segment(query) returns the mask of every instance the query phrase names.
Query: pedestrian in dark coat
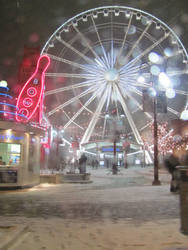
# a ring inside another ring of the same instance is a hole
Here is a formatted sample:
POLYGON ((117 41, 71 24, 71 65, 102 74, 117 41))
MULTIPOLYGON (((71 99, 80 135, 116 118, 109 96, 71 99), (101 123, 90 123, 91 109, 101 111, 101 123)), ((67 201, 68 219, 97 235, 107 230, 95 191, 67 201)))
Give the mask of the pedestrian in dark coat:
POLYGON ((85 154, 82 154, 79 160, 79 169, 81 174, 85 174, 86 172, 86 166, 87 156, 86 158, 85 154))
POLYGON ((170 191, 172 192, 176 192, 179 191, 179 171, 175 168, 180 165, 180 162, 178 157, 173 154, 172 153, 169 157, 164 160, 164 164, 167 169, 171 175, 170 191))

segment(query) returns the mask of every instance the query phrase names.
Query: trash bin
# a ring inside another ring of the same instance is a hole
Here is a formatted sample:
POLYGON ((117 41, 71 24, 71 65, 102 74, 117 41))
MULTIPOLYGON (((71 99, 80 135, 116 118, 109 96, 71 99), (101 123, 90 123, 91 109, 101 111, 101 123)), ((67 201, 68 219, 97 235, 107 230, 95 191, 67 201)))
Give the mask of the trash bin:
POLYGON ((178 169, 180 172, 180 212, 181 228, 181 232, 186 235, 188 235, 188 166, 180 166, 182 167, 178 167, 178 169))

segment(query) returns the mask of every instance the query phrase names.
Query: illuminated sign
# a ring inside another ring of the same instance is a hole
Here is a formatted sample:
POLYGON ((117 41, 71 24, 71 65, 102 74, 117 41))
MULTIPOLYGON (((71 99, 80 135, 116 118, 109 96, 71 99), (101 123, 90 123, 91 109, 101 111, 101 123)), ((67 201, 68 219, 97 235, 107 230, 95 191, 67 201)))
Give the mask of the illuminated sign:
POLYGON ((16 105, 18 109, 16 117, 17 122, 18 121, 28 121, 33 117, 38 107, 39 113, 39 124, 42 116, 42 109, 44 89, 45 73, 50 63, 50 58, 46 55, 42 55, 38 60, 35 72, 32 75, 26 82, 21 91, 18 97, 16 105), (25 119, 21 116, 19 115, 24 115, 27 119, 28 120, 25 119))
POLYGON ((0 139, 5 140, 22 140, 25 138, 22 136, 16 136, 12 134, 0 134, 0 139))
POLYGON ((30 87, 27 91, 28 96, 33 97, 37 94, 37 92, 36 88, 32 87, 30 87))
POLYGON ((5 93, 0 93, 1 96, 4 96, 12 99, 13 97, 5 93))
MULTIPOLYGON (((102 148, 102 152, 113 152, 114 150, 115 149, 111 147, 109 148, 102 148)), ((120 149, 118 148, 116 148, 116 151, 120 152, 120 149)))

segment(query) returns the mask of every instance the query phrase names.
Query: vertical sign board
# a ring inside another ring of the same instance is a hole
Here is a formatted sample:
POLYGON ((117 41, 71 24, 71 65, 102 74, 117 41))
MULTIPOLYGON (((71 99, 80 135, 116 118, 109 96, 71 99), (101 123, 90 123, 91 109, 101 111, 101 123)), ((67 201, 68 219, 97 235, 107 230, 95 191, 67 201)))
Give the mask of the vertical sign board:
POLYGON ((149 96, 149 92, 148 89, 143 89, 142 94, 143 110, 144 112, 153 113, 154 109, 154 105, 153 98, 150 94, 149 96))
POLYGON ((143 109, 144 112, 153 113, 154 111, 154 98, 156 98, 156 109, 157 113, 167 113, 167 101, 166 96, 164 91, 157 91, 157 95, 155 97, 151 96, 151 95, 148 89, 143 89, 142 93, 143 109))
POLYGON ((167 113, 167 100, 166 95, 164 91, 158 91, 157 94, 157 113, 167 113))

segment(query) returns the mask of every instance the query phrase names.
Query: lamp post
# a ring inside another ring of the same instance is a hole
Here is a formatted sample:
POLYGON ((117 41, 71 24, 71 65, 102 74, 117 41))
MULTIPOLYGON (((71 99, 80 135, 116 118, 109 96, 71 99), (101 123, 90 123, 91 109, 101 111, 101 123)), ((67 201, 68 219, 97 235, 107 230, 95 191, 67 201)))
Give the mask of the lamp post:
POLYGON ((153 179, 152 185, 161 185, 161 182, 159 180, 159 175, 158 171, 159 173, 158 158, 158 132, 157 115, 157 97, 156 95, 153 99, 153 110, 154 126, 153 124, 154 128, 153 130, 154 144, 154 181, 153 179))
POLYGON ((160 185, 158 170, 158 132, 157 113, 158 112, 157 107, 157 91, 154 87, 146 90, 143 90, 143 108, 144 112, 148 112, 153 113, 153 131, 154 157, 154 179, 152 183, 152 185, 160 185))

